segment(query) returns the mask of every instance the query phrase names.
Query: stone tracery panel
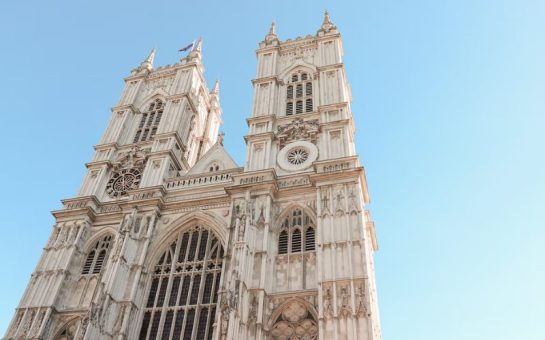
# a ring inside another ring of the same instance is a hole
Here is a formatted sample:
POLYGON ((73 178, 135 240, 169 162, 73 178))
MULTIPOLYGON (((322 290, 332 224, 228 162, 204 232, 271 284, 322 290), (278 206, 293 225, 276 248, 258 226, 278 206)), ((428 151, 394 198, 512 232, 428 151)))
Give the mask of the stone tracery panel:
POLYGON ((157 337, 163 339, 212 339, 216 308, 217 298, 223 262, 224 251, 220 241, 211 231, 200 225, 187 230, 180 232, 177 238, 163 254, 154 269, 152 276, 152 282, 146 303, 139 339, 153 339, 157 337))
POLYGON ((271 329, 271 338, 275 340, 311 340, 318 339, 318 327, 317 322, 314 317, 303 304, 297 301, 293 301, 285 308, 275 322, 271 329))

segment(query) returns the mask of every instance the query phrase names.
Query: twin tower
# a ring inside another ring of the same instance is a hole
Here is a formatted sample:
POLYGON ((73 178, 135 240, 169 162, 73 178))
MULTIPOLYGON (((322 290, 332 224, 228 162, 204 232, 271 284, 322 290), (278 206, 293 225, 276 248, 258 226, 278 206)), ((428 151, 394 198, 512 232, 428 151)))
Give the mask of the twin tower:
POLYGON ((276 35, 274 23, 257 50, 257 74, 253 82, 253 108, 249 118, 245 166, 239 167, 224 149, 219 131, 222 120, 218 83, 209 91, 203 74, 201 41, 177 64, 153 68, 154 52, 125 78, 125 86, 92 160, 86 164, 87 172, 76 197, 62 201, 63 209, 52 212, 56 221, 40 259, 3 339, 182 339, 186 340, 279 339, 377 340, 381 339, 373 259, 377 246, 374 226, 366 206, 369 200, 364 170, 356 153, 350 89, 342 61, 343 49, 341 37, 326 11, 323 23, 315 35, 281 41, 276 35))

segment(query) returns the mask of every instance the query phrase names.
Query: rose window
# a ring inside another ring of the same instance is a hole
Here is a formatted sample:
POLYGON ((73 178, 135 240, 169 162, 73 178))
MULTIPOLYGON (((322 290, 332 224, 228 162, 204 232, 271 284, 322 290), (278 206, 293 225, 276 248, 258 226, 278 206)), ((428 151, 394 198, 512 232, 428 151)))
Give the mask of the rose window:
POLYGON ((129 190, 135 189, 138 187, 141 177, 140 171, 137 169, 125 169, 114 173, 111 178, 107 184, 106 192, 110 197, 114 198, 118 197, 125 196, 129 190))
POLYGON ((309 151, 306 149, 302 147, 297 147, 290 150, 287 155, 287 159, 290 164, 295 165, 299 165, 303 163, 308 159, 309 155, 309 151))

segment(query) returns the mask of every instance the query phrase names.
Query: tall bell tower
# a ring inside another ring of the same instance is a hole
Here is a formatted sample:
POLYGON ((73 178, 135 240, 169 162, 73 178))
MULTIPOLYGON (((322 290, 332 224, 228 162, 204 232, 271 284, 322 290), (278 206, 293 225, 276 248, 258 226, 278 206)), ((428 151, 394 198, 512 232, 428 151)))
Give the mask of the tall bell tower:
MULTIPOLYGON (((322 24, 315 35, 281 41, 276 34, 275 22, 257 50, 257 74, 253 82, 253 108, 248 122, 249 132, 245 139, 247 147, 244 173, 236 177, 238 186, 231 188, 236 220, 234 229, 231 264, 225 291, 242 296, 249 309, 224 320, 238 320, 225 330, 225 338, 286 339, 377 339, 381 338, 373 258, 373 254, 377 249, 374 226, 366 206, 369 201, 365 173, 355 149, 354 136, 354 119, 351 108, 351 93, 342 59, 343 49, 341 36, 326 11, 322 24)), ((229 311, 226 305, 222 313, 229 311)))

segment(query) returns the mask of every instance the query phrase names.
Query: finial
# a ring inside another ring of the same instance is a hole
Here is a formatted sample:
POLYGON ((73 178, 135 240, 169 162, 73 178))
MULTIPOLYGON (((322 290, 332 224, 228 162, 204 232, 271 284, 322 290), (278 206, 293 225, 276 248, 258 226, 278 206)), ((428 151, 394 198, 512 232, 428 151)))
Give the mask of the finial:
POLYGON ((201 52, 202 50, 202 39, 203 38, 199 37, 195 45, 192 50, 192 51, 201 52))
POLYGON ((331 24, 331 22, 329 14, 327 10, 325 10, 324 13, 324 19, 323 23, 324 25, 327 24, 331 24))
POLYGON ((202 43, 202 39, 200 36, 197 41, 193 46, 191 51, 186 58, 181 59, 184 60, 196 60, 194 59, 200 60, 201 58, 202 43))
POLYGON ((213 88, 211 92, 213 94, 217 94, 215 95, 219 94, 219 80, 216 80, 213 88))
POLYGON ((156 50, 157 49, 153 48, 150 53, 147 57, 140 65, 140 66, 132 70, 133 74, 137 74, 143 71, 151 71, 153 68, 153 63, 156 51, 156 50))
POLYGON ((152 65, 155 57, 156 52, 156 48, 152 48, 152 49, 150 53, 146 59, 145 59, 144 63, 148 63, 152 65))
POLYGON ((220 132, 218 135, 217 142, 218 143, 221 145, 223 145, 223 142, 225 134, 224 132, 220 132))
POLYGON ((324 13, 324 19, 322 24, 318 32, 323 34, 328 33, 331 31, 332 31, 336 32, 336 28, 334 24, 331 21, 330 16, 327 10, 325 10, 324 13))
POLYGON ((278 44, 278 38, 276 34, 276 25, 275 21, 272 21, 268 34, 266 35, 263 43, 266 45, 277 44, 278 44))
POLYGON ((269 34, 270 35, 276 35, 276 25, 274 20, 273 20, 270 27, 269 34))

